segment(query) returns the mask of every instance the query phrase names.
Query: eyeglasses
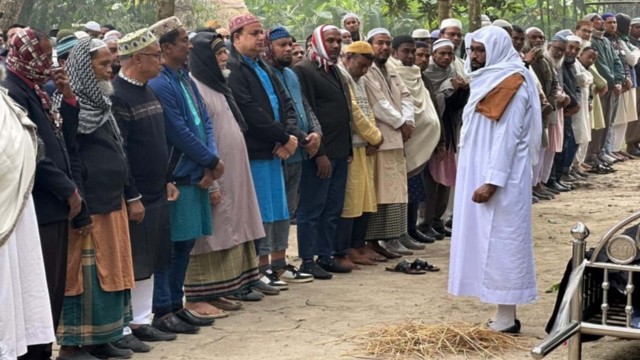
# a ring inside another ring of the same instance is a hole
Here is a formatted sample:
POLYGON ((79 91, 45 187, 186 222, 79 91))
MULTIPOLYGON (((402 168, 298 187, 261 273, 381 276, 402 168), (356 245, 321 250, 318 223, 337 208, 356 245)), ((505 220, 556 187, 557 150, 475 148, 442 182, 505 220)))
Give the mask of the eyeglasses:
POLYGON ((139 55, 152 56, 159 60, 160 60, 162 55, 161 54, 145 53, 138 53, 139 55))

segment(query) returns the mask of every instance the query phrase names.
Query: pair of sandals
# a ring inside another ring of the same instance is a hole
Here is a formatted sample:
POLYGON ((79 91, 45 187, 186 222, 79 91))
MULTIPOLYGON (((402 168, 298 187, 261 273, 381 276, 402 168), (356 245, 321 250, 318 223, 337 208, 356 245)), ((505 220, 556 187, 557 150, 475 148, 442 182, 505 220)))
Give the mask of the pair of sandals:
POLYGON ((386 271, 403 273, 409 275, 422 275, 428 272, 436 272, 440 271, 440 268, 434 265, 430 264, 425 260, 418 258, 412 262, 406 261, 408 260, 403 260, 394 267, 386 267, 385 269, 386 271))
POLYGON ((587 171, 590 173, 599 174, 608 174, 616 172, 617 171, 610 166, 611 165, 604 164, 600 164, 587 171))

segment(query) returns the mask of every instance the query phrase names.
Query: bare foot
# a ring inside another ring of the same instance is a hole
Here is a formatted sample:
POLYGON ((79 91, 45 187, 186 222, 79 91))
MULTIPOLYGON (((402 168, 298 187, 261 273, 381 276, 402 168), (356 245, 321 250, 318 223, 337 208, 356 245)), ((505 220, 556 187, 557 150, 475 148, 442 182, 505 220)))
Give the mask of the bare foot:
POLYGON ((206 302, 186 302, 185 307, 186 308, 199 314, 203 316, 207 316, 224 317, 228 316, 228 314, 222 310, 206 302))
POLYGON ((360 247, 362 248, 355 249, 358 253, 360 255, 372 261, 379 262, 387 262, 388 260, 383 256, 379 254, 372 249, 368 246, 364 245, 366 246, 360 247))
POLYGON ((354 250, 352 250, 348 256, 349 259, 355 264, 374 266, 378 264, 376 261, 370 258, 360 254, 360 253, 354 250))
POLYGON ((334 258, 338 264, 344 267, 354 270, 360 270, 360 268, 350 260, 350 258, 346 256, 335 256, 334 258))

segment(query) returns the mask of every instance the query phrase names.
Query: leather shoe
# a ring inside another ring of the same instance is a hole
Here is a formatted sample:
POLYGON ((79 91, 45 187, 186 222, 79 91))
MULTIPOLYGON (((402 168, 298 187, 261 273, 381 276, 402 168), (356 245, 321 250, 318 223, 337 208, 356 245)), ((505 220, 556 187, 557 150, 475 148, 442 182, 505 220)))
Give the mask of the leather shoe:
POLYGON ((421 250, 425 249, 425 245, 413 240, 407 235, 400 237, 400 243, 406 248, 412 250, 421 250))
POLYGON ((451 237, 451 230, 448 228, 444 226, 440 227, 434 226, 432 226, 432 229, 446 237, 451 237))
POLYGON ((114 346, 110 343, 106 343, 98 345, 92 350, 87 352, 93 356, 100 359, 107 359, 111 358, 124 359, 129 359, 133 355, 133 351, 129 349, 120 349, 114 346))
POLYGON ((153 318, 152 326, 162 331, 171 333, 180 334, 194 334, 199 332, 200 328, 185 322, 179 317, 175 314, 170 314, 162 318, 153 318))
POLYGON ((445 237, 445 235, 440 233, 433 228, 434 227, 429 227, 428 231, 424 234, 427 236, 433 237, 434 239, 439 240, 443 240, 445 237))
POLYGON ((634 157, 640 157, 640 149, 636 148, 628 148, 627 151, 628 154, 634 157))
POLYGON ((200 327, 203 326, 207 326, 212 325, 216 320, 212 318, 204 318, 196 316, 194 313, 187 309, 184 308, 175 313, 180 319, 187 323, 191 325, 200 327))
POLYGON ((120 349, 128 349, 136 353, 145 353, 150 351, 151 347, 140 340, 132 334, 128 334, 113 343, 114 346, 120 349))
POLYGON ((58 360, 97 360, 98 358, 90 354, 85 350, 81 348, 80 347, 77 351, 70 355, 60 355, 55 359, 58 360))
POLYGON ((570 191, 570 189, 561 185, 558 183, 554 181, 555 182, 549 183, 545 186, 549 189, 552 189, 557 191, 560 192, 566 192, 570 191))
POLYGON ((142 341, 152 342, 161 341, 169 341, 177 339, 177 334, 162 331, 150 325, 143 325, 136 328, 132 328, 132 334, 138 339, 142 341))
POLYGON ((348 273, 352 272, 352 269, 343 266, 338 263, 334 258, 330 257, 325 259, 319 257, 316 261, 317 265, 327 272, 334 273, 348 273))
POLYGON ((553 196, 551 195, 542 194, 542 193, 536 191, 532 191, 532 195, 540 200, 552 200, 553 198, 553 196))
POLYGON ((435 238, 426 235, 418 230, 414 231, 416 232, 410 232, 409 235, 411 238, 421 243, 433 243, 435 242, 435 238))
POLYGON ((389 251, 402 255, 407 256, 413 255, 413 252, 406 248, 400 243, 398 239, 395 239, 387 241, 383 242, 380 242, 381 247, 382 246, 389 251))

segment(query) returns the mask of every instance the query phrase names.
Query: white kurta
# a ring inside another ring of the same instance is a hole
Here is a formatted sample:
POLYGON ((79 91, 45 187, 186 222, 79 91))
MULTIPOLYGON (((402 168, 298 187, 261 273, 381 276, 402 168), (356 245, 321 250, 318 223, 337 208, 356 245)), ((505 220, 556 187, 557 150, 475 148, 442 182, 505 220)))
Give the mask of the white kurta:
POLYGON ((531 203, 532 170, 530 144, 541 137, 541 124, 529 124, 526 115, 531 110, 529 96, 523 84, 516 94, 500 120, 495 122, 475 111, 470 115, 465 112, 459 150, 450 261, 449 292, 457 296, 474 296, 487 303, 498 304, 521 304, 535 301, 537 294, 532 239, 531 203), (471 201, 475 189, 486 183, 497 185, 498 189, 488 202, 480 204, 471 201))
POLYGON ((580 88, 580 109, 572 118, 572 128, 576 144, 581 144, 591 142, 591 120, 589 106, 589 102, 590 88, 593 83, 593 75, 586 69, 582 65, 579 61, 575 61, 574 65, 577 83, 580 88))
POLYGON ((0 360, 14 360, 25 353, 28 345, 43 344, 55 341, 49 298, 36 216, 32 198, 29 198, 22 214, 18 221, 15 229, 6 242, 0 249, 0 315, 0 360))

